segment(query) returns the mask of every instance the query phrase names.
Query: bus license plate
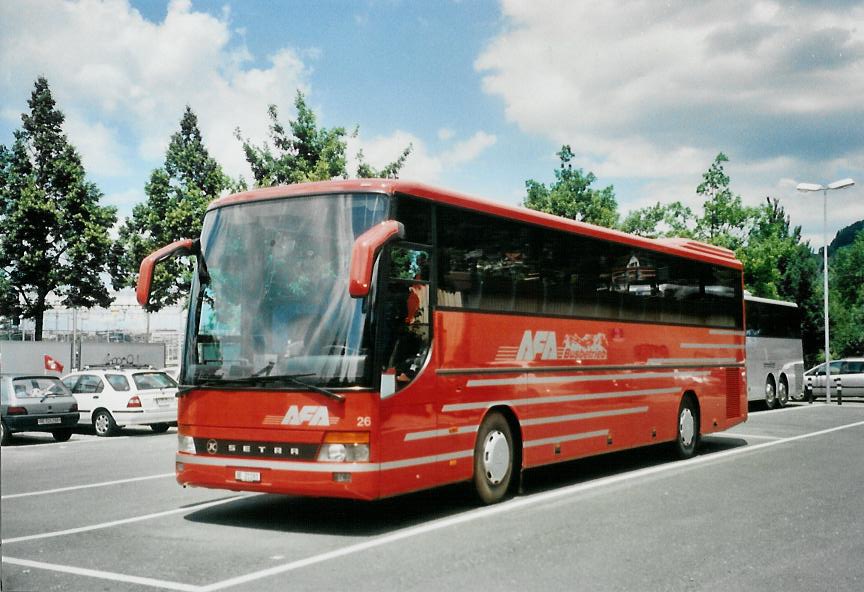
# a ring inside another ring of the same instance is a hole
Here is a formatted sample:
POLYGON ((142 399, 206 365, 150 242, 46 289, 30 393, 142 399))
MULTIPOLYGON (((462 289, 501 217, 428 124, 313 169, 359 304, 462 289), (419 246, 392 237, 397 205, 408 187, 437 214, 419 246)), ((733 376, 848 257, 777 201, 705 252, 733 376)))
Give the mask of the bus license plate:
POLYGON ((235 479, 236 481, 252 483, 257 483, 261 481, 261 476, 260 472, 252 471, 247 471, 235 470, 235 479))
POLYGON ((37 418, 37 425, 60 424, 62 420, 60 417, 51 417, 47 418, 37 418))

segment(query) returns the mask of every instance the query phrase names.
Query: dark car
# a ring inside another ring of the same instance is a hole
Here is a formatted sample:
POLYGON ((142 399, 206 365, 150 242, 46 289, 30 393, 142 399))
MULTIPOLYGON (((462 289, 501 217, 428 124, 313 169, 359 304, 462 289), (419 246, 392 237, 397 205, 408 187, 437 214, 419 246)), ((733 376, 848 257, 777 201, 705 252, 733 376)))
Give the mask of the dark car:
POLYGON ((57 377, 21 374, 0 374, 0 444, 7 445, 15 432, 29 432, 33 431, 50 432, 57 441, 68 441, 72 434, 72 429, 79 421, 78 405, 72 394, 57 377))

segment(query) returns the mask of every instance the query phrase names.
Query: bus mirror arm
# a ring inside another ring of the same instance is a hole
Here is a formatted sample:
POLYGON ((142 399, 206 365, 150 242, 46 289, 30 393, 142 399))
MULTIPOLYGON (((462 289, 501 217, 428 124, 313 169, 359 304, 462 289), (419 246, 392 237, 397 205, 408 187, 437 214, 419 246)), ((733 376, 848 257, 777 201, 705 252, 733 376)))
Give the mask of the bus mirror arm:
POLYGON ((355 240, 352 250, 349 278, 349 295, 354 298, 364 298, 369 295, 372 279, 372 274, 376 256, 383 246, 392 241, 404 238, 405 233, 403 224, 393 220, 387 220, 370 228, 355 240))
POLYGON ((197 239, 182 239, 174 242, 152 253, 142 260, 139 270, 139 274, 136 291, 136 296, 138 303, 145 308, 149 302, 155 265, 173 256, 179 256, 198 255, 200 252, 200 241, 197 239))

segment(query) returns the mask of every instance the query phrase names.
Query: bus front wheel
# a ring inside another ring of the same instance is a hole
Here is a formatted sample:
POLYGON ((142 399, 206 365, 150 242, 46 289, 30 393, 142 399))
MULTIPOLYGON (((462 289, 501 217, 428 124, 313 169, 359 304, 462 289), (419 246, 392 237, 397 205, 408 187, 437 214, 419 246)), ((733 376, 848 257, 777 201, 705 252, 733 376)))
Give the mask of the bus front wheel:
POLYGON ((679 406, 677 428, 677 435, 674 448, 677 457, 681 459, 688 459, 694 456, 699 439, 699 417, 697 408, 693 398, 689 396, 683 397, 679 406))
POLYGON ((515 452, 512 432, 509 424, 503 415, 497 412, 492 412, 484 420, 479 428, 474 453, 474 475, 473 480, 475 489, 482 502, 486 504, 492 504, 501 501, 507 494, 513 480, 515 452))

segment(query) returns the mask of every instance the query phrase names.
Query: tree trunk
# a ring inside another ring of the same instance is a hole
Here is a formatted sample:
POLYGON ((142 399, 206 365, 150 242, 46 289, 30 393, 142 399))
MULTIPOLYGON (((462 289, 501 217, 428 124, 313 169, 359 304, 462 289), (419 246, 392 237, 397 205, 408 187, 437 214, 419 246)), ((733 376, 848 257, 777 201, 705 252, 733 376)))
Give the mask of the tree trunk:
POLYGON ((42 336, 44 321, 45 305, 46 295, 39 294, 34 308, 34 320, 35 324, 34 333, 34 341, 42 341, 42 336))

